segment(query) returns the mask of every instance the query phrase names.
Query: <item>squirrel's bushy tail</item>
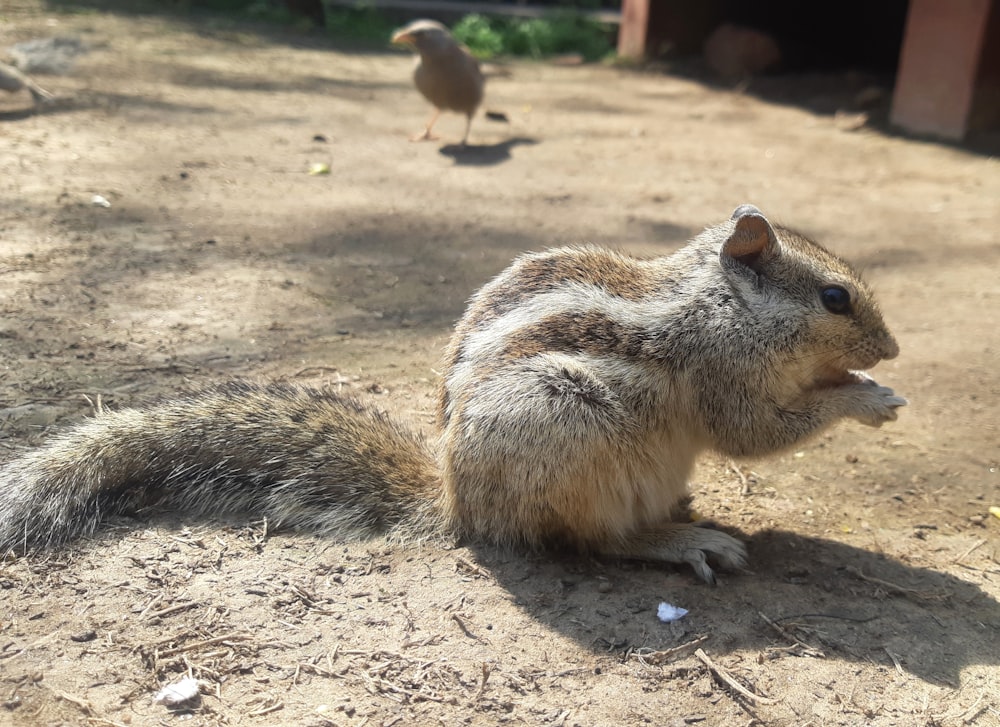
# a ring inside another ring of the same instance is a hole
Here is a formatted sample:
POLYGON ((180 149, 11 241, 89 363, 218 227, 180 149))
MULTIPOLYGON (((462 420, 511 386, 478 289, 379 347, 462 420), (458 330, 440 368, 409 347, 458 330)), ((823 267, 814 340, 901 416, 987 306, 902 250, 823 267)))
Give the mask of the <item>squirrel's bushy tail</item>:
POLYGON ((393 534, 403 538, 429 535, 443 530, 436 499, 440 490, 438 468, 422 441, 378 412, 352 399, 298 386, 233 382, 157 404, 101 414, 0 468, 0 553, 58 544, 95 530, 105 516, 153 505, 194 515, 245 513, 267 518, 269 525, 306 529, 324 534, 393 534))

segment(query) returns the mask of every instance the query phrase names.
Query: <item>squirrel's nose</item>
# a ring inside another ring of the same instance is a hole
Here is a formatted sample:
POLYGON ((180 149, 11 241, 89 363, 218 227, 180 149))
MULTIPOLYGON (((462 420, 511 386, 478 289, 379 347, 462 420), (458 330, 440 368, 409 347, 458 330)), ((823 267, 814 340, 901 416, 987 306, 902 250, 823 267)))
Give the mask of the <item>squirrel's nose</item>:
POLYGON ((886 333, 883 345, 882 358, 885 360, 890 360, 896 358, 899 353, 899 346, 892 334, 886 333))

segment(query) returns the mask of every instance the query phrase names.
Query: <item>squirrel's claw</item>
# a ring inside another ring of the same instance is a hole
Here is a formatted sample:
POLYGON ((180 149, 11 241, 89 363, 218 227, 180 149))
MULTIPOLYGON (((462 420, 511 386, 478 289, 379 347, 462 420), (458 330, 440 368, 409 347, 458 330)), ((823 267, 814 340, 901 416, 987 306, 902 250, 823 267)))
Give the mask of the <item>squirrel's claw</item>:
POLYGON ((908 400, 903 397, 897 396, 891 388, 873 383, 866 382, 853 387, 851 406, 854 411, 849 415, 856 420, 863 424, 877 428, 886 422, 895 421, 898 417, 898 409, 908 404, 908 400))
POLYGON ((709 556, 724 570, 741 570, 746 564, 747 558, 746 547, 742 542, 724 532, 704 527, 694 526, 690 535, 697 535, 695 546, 684 549, 677 560, 690 565, 701 580, 711 585, 716 585, 716 580, 714 572, 707 562, 709 556))
POLYGON ((716 585, 716 580, 714 572, 708 564, 704 551, 692 548, 685 551, 682 555, 682 560, 692 567, 699 579, 710 585, 716 585))

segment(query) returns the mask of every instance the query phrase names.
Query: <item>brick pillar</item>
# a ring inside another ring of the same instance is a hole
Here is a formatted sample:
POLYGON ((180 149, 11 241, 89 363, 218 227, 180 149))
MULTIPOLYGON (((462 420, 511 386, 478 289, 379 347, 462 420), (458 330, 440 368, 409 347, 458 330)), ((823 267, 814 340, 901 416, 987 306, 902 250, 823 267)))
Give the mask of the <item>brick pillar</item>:
POLYGON ((649 6, 650 0, 623 0, 621 11, 622 15, 618 33, 617 52, 622 58, 641 59, 645 56, 648 25, 649 25, 649 6))
POLYGON ((997 71, 983 65, 988 39, 994 44, 1000 41, 996 18, 997 0, 911 0, 907 20, 890 119, 892 123, 912 132, 929 134, 960 141, 970 128, 970 121, 975 108, 978 125, 997 122, 977 99, 977 93, 993 96, 995 90, 990 88, 997 71))

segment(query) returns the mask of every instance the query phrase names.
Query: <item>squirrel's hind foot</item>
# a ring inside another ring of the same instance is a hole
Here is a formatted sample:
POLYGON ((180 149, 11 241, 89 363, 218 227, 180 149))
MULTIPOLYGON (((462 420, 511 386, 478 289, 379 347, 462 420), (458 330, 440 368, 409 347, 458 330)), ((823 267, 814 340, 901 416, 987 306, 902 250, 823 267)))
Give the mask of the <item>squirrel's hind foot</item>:
POLYGON ((672 523, 662 528, 638 534, 611 553, 615 555, 680 564, 690 565, 699 579, 713 586, 716 582, 715 573, 710 562, 725 570, 739 570, 744 568, 747 562, 747 552, 744 544, 732 536, 722 531, 693 524, 672 523))
POLYGON ((714 529, 695 526, 693 531, 704 533, 706 537, 699 537, 694 546, 686 548, 680 555, 680 559, 663 558, 671 562, 681 562, 689 564, 701 580, 711 585, 716 585, 715 573, 708 563, 709 558, 724 570, 742 570, 747 562, 747 552, 744 544, 726 533, 714 529))

